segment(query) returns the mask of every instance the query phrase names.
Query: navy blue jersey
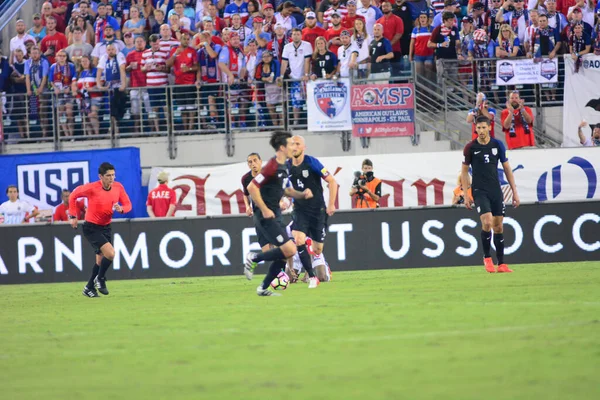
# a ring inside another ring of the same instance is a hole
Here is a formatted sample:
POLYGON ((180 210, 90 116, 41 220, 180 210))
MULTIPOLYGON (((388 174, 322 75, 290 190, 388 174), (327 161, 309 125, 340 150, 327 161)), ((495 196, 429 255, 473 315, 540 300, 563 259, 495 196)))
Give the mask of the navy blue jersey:
POLYGON ((250 171, 244 175, 243 176, 241 180, 244 195, 250 197, 250 201, 252 209, 256 212, 257 207, 255 203, 251 198, 249 193, 247 189, 248 185, 253 181, 252 171, 250 171))
POLYGON ((315 158, 305 154, 303 162, 297 166, 292 165, 292 160, 288 160, 288 166, 290 173, 290 180, 293 187, 298 191, 302 191, 309 188, 313 194, 313 198, 307 200, 301 199, 294 200, 295 209, 315 211, 324 208, 325 204, 321 179, 326 179, 329 175, 328 170, 315 158))
POLYGON ((261 171, 252 181, 260 190, 261 196, 267 207, 271 210, 276 213, 279 211, 279 203, 284 193, 285 188, 288 186, 289 174, 287 164, 279 164, 274 156, 267 163, 262 169, 261 171))
POLYGON ((480 144, 476 139, 466 145, 464 149, 464 159, 463 164, 472 166, 472 186, 473 190, 484 190, 491 191, 500 189, 500 184, 498 176, 498 162, 504 163, 508 160, 506 156, 506 151, 503 143, 496 139, 492 138, 487 144, 480 144))

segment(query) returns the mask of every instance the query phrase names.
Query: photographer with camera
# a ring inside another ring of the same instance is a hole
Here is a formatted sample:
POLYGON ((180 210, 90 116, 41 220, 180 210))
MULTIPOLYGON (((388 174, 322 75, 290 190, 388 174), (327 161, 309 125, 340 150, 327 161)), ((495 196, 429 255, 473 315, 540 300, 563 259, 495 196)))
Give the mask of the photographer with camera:
POLYGON ((358 171, 354 172, 355 178, 352 187, 350 190, 349 194, 353 199, 354 208, 378 208, 379 206, 378 202, 381 196, 381 180, 374 177, 373 170, 373 164, 371 160, 365 159, 362 164, 362 173, 358 171))

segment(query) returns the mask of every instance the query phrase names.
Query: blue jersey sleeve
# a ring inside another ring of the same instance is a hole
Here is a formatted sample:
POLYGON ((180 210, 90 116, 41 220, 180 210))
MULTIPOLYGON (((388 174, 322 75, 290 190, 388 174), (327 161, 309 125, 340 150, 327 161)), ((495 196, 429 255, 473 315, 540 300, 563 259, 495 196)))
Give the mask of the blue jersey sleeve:
POLYGON ((384 45, 386 53, 387 54, 388 54, 394 51, 393 50, 391 43, 388 39, 384 38, 384 45))
POLYGON ((325 168, 319 160, 313 157, 307 156, 306 161, 309 166, 316 175, 322 178, 326 178, 329 174, 328 170, 325 168))
POLYGON ((54 79, 55 68, 56 64, 53 64, 50 68, 49 76, 49 80, 51 83, 54 79))
POLYGON ((497 140, 496 141, 498 145, 499 153, 499 159, 501 163, 504 163, 508 161, 508 159, 506 155, 506 149, 504 145, 501 141, 497 140))

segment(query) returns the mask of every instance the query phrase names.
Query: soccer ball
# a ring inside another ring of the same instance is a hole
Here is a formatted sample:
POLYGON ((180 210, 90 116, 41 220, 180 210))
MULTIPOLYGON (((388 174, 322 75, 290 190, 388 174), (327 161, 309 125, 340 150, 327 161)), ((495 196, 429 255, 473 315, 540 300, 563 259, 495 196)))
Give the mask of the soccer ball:
POLYGON ((276 290, 283 290, 287 289, 290 280, 288 275, 284 272, 282 270, 277 276, 271 283, 271 287, 276 290))

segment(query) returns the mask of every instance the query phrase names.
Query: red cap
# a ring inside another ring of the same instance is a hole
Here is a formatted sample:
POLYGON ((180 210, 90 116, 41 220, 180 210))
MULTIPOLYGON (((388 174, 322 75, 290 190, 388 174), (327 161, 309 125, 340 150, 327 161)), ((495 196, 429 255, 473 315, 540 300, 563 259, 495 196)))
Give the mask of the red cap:
POLYGON ((263 10, 269 8, 273 9, 273 5, 269 3, 268 3, 263 6, 263 10))
POLYGON ((263 21, 264 21, 262 17, 256 17, 253 19, 253 23, 263 23, 263 21))
POLYGON ((239 37, 239 36, 238 32, 231 32, 230 35, 230 39, 235 37, 239 37))

